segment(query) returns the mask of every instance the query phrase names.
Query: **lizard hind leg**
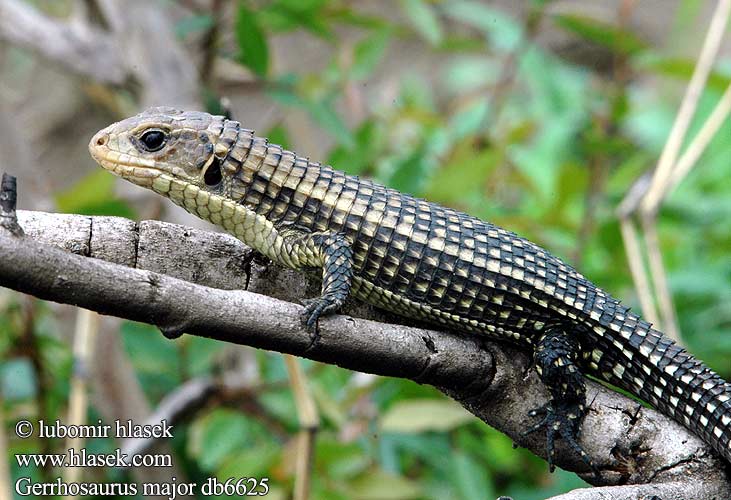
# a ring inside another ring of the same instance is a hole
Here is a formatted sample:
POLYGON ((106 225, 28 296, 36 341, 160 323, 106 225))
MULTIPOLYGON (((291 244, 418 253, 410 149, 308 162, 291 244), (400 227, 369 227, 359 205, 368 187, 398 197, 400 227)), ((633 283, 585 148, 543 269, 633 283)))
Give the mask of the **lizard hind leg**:
POLYGON ((546 452, 550 470, 556 469, 553 464, 556 438, 561 437, 592 471, 598 476, 598 471, 587 454, 578 443, 577 439, 582 419, 586 412, 586 392, 584 379, 576 364, 579 348, 575 341, 562 329, 554 327, 546 330, 537 343, 534 350, 534 364, 539 377, 551 394, 551 401, 545 405, 530 412, 530 417, 541 416, 541 420, 521 435, 525 436, 539 430, 546 430, 546 452))

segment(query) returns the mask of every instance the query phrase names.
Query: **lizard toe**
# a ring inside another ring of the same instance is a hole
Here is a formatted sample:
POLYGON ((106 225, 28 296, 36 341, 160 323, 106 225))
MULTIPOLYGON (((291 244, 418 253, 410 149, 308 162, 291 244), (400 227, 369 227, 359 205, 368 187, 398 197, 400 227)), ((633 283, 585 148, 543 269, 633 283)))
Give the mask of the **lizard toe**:
POLYGON ((592 471, 596 477, 599 477, 599 471, 589 456, 578 442, 579 417, 574 405, 549 403, 529 412, 530 417, 541 416, 541 420, 521 434, 521 438, 538 431, 546 431, 546 456, 550 472, 555 470, 554 460, 555 456, 555 442, 558 437, 562 438, 566 443, 592 471))
POLYGON ((327 295, 312 299, 306 299, 302 301, 305 308, 301 314, 300 318, 303 325, 309 332, 313 332, 316 329, 317 323, 320 317, 333 313, 342 305, 342 301, 327 295))

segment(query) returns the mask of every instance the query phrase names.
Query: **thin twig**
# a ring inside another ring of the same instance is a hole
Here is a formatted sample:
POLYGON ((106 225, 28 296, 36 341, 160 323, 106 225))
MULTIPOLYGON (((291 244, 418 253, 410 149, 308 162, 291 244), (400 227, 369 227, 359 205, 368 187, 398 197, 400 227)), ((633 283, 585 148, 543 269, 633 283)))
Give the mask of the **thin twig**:
POLYGON ((669 286, 666 273, 664 267, 655 217, 641 217, 643 233, 647 251, 650 274, 657 299, 661 321, 662 330, 667 336, 681 344, 680 332, 669 286))
MULTIPOLYGON (((94 341, 99 329, 99 317, 97 313, 84 309, 77 309, 77 320, 74 334, 73 355, 73 370, 71 378, 68 413, 66 422, 71 426, 79 426, 86 423, 88 407, 88 385, 89 369, 94 341)), ((64 469, 64 481, 68 483, 77 482, 81 479, 83 468, 77 467, 69 467, 64 469)), ((67 439, 66 449, 80 450, 83 446, 85 440, 80 437, 71 437, 67 439)))
MULTIPOLYGON (((164 424, 173 426, 186 416, 201 408, 215 392, 216 383, 208 378, 196 378, 183 383, 161 400, 155 410, 145 420, 143 424, 153 426, 164 424)), ((120 447, 122 453, 132 456, 145 453, 151 449, 160 438, 135 438, 129 437, 122 441, 120 447)))
MULTIPOLYGON (((596 213, 604 193, 609 165, 608 158, 603 154, 598 154, 591 158, 589 166, 589 177, 585 197, 585 211, 578 234, 577 242, 572 257, 572 262, 577 268, 581 266, 586 247, 595 229, 596 223, 596 213)), ((626 93, 625 88, 631 76, 631 68, 626 54, 616 51, 613 55, 612 76, 607 85, 609 98, 608 117, 597 116, 598 128, 602 135, 602 141, 617 135, 617 128, 614 123, 615 114, 626 93)), ((636 5, 636 0, 623 0, 618 7, 617 20, 618 26, 623 29, 627 26, 636 5)))
POLYGON ((293 500, 306 500, 309 496, 311 479, 312 461, 314 455, 315 441, 319 426, 319 416, 311 393, 308 386, 306 377, 296 358, 290 355, 285 355, 284 359, 287 369, 298 415, 300 428, 298 433, 297 444, 294 491, 293 500))
POLYGON ((4 173, 0 182, 0 226, 17 236, 23 236, 24 233, 17 221, 16 211, 17 193, 17 182, 15 177, 4 173))
POLYGON ((634 221, 628 217, 622 217, 620 220, 620 227, 630 270, 641 307, 644 318, 658 329, 662 329, 658 313, 654 302, 651 288, 645 270, 641 246, 636 227, 634 221))
MULTIPOLYGON (((648 318, 655 317, 662 322, 657 324, 665 333, 676 341, 680 341, 680 334, 660 248, 656 225, 656 216, 659 205, 669 191, 670 186, 679 178, 674 172, 680 150, 717 53, 731 14, 731 0, 719 0, 708 30, 700 55, 669 136, 647 189, 637 189, 639 182, 629 190, 618 209, 623 236, 634 281, 642 302, 643 311, 648 318), (639 209, 650 269, 649 277, 644 261, 641 256, 639 238, 630 217, 639 209), (660 310, 658 315, 652 300, 648 300, 650 278, 652 281, 660 310), (625 238, 635 238, 631 242, 625 238)), ((683 165, 683 169, 688 172, 695 160, 689 165, 683 165)), ((701 155, 694 147, 692 154, 701 155)), ((721 126, 711 123, 710 128, 721 126)))
POLYGON ((200 77, 201 81, 205 86, 210 87, 213 81, 214 73, 214 66, 217 58, 220 33, 220 28, 222 16, 222 12, 225 2, 222 0, 211 0, 210 12, 209 13, 212 18, 212 24, 203 37, 202 42, 203 56, 200 71, 200 77))
MULTIPOLYGON (((48 406, 52 382, 45 364, 38 337, 35 330, 36 320, 36 298, 29 296, 23 296, 20 302, 21 306, 22 329, 19 344, 20 351, 31 363, 37 382, 36 401, 38 418, 48 421, 51 417, 48 406)), ((52 439, 39 440, 42 453, 52 453, 52 439)), ((44 465, 42 469, 46 473, 50 473, 50 466, 44 465)))
POLYGON ((686 134, 716 57, 731 14, 731 0, 719 0, 710 23, 708 30, 701 52, 666 144, 662 152, 649 189, 640 206, 641 212, 646 216, 656 212, 675 165, 686 134))
POLYGON ((670 181, 667 183, 666 188, 662 195, 664 199, 690 171, 696 164, 708 145, 731 113, 731 83, 727 88, 711 114, 678 161, 672 172, 670 181))

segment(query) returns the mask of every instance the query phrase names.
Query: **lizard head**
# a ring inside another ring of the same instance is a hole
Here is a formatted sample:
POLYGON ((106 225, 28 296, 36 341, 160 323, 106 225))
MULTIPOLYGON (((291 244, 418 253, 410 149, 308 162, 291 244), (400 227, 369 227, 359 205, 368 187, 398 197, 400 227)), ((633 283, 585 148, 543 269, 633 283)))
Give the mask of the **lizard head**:
POLYGON ((223 153, 217 150, 217 140, 221 133, 224 121, 223 117, 198 112, 159 107, 149 109, 139 114, 108 126, 94 135, 89 144, 90 154, 102 167, 120 177, 147 188, 169 185, 169 182, 154 182, 159 178, 167 179, 171 178, 206 189, 221 183, 222 174, 219 162, 214 160, 223 153))

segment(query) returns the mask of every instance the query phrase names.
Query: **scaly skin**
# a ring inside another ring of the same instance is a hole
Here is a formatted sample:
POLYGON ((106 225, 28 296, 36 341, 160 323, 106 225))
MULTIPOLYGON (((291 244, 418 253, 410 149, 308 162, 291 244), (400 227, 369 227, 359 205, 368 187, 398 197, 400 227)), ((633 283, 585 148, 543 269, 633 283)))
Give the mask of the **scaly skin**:
POLYGON ((302 320, 312 329, 321 315, 335 312, 350 295, 401 315, 514 343, 533 352, 537 372, 552 394, 551 404, 531 413, 544 417, 532 430, 546 429, 550 464, 554 438, 561 435, 592 469, 591 462, 575 440, 585 408, 584 372, 634 393, 697 434, 731 463, 731 385, 568 265, 523 238, 479 219, 337 171, 286 151, 223 117, 158 107, 108 127, 95 135, 88 147, 95 160, 112 173, 161 194, 192 213, 222 227, 271 260, 294 269, 322 268, 324 292, 307 306, 302 320))

